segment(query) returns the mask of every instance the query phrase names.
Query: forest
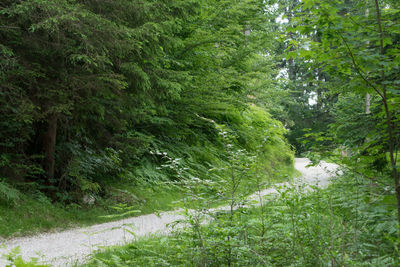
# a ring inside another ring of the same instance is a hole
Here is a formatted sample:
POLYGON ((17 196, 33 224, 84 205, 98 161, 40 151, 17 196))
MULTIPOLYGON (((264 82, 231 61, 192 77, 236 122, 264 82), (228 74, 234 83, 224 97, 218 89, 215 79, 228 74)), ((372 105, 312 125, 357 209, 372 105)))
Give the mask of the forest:
MULTIPOLYGON (((398 157, 400 142, 400 2, 395 0, 26 0, 1 0, 0 8, 0 246, 8 240, 120 220, 120 219, 181 209, 183 218, 172 224, 170 234, 139 237, 124 245, 100 249, 83 262, 72 262, 73 266, 400 266, 400 161, 398 157), (338 170, 327 186, 301 184, 291 185, 302 175, 295 167, 300 158, 308 158, 311 166, 334 164, 338 170), (277 193, 263 196, 260 192, 276 184, 277 193), (247 197, 258 192, 258 199, 252 203, 247 197), (227 210, 216 208, 227 204, 227 210)), ((53 266, 39 258, 26 259, 18 249, 4 256, 7 266, 53 266)))

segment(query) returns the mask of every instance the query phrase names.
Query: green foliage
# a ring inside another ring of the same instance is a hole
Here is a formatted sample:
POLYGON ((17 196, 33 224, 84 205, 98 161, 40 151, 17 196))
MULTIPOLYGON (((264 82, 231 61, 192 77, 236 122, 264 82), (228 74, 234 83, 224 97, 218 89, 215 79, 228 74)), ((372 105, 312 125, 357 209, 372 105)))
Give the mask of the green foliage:
POLYGON ((15 249, 10 253, 8 255, 4 255, 3 258, 8 261, 8 264, 4 266, 9 267, 49 267, 49 265, 45 265, 37 263, 40 261, 36 258, 32 259, 28 261, 24 261, 20 255, 19 254, 19 248, 15 249))
MULTIPOLYGON (((153 241, 131 245, 107 252, 105 256, 101 255, 93 259, 89 265, 99 266, 103 265, 120 266, 128 264, 132 265, 189 266, 210 266, 233 265, 244 263, 252 264, 255 262, 247 258, 253 251, 243 247, 243 242, 236 237, 245 233, 246 229, 239 223, 246 214, 243 204, 247 196, 266 182, 270 182, 277 179, 259 167, 260 159, 241 147, 243 137, 228 127, 203 118, 205 120, 214 125, 219 134, 226 153, 226 158, 222 165, 213 168, 221 176, 216 180, 191 177, 183 180, 185 189, 184 198, 178 203, 183 209, 185 219, 176 223, 187 227, 170 237, 162 238, 157 238, 153 241), (221 203, 226 204, 224 208, 218 208, 213 212, 206 209, 221 203), (203 227, 204 221, 210 222, 209 228, 203 227)), ((252 126, 264 129, 260 137, 265 141, 258 146, 260 156, 265 152, 263 148, 270 152, 274 149, 288 148, 283 139, 284 130, 278 122, 266 116, 262 109, 252 107, 244 118, 246 118, 243 128, 252 126)), ((180 160, 169 157, 167 153, 155 152, 155 154, 165 159, 166 163, 161 167, 171 169, 180 180, 187 175, 190 169, 185 168, 180 160)), ((277 160, 268 163, 279 165, 278 169, 293 163, 290 159, 286 162, 277 160)))
POLYGON ((158 169, 166 160, 150 152, 155 151, 166 152, 171 159, 179 159, 188 169, 186 177, 212 178, 216 180, 225 174, 209 171, 210 166, 223 166, 227 155, 215 128, 203 117, 225 125, 238 136, 238 145, 252 153, 259 149, 258 142, 264 142, 261 162, 277 157, 290 162, 291 154, 281 136, 283 129, 264 109, 282 109, 270 99, 279 98, 272 88, 277 86, 272 83, 274 68, 273 56, 263 56, 265 47, 272 44, 264 30, 269 24, 265 19, 264 4, 253 0, 232 2, 208 0, 201 4, 196 1, 132 1, 120 0, 100 4, 96 1, 42 1, 31 0, 22 2, 4 1, 0 15, 0 36, 3 41, 0 47, 0 77, 1 81, 0 102, 4 108, 0 113, 0 172, 6 181, 29 182, 56 201, 80 203, 83 195, 88 194, 100 198, 107 194, 105 185, 112 181, 129 182, 143 186, 176 180, 174 171, 166 168, 158 169), (282 148, 284 155, 275 152, 274 146, 282 148), (265 127, 271 132, 265 141, 265 127), (250 106, 253 102, 260 107, 250 106))
POLYGON ((320 69, 330 77, 327 87, 331 93, 339 96, 337 102, 329 112, 334 120, 329 121, 330 126, 319 133, 312 132, 308 137, 316 137, 312 142, 319 152, 340 152, 343 158, 336 153, 335 157, 346 164, 355 171, 369 177, 379 177, 383 173, 392 177, 397 201, 398 219, 400 223, 400 174, 398 170, 399 127, 398 112, 399 108, 398 83, 399 64, 397 59, 400 49, 398 25, 400 25, 399 17, 395 15, 399 13, 400 7, 397 2, 389 1, 316 1, 312 0, 301 2, 297 8, 297 13, 294 18, 295 24, 293 28, 289 29, 291 34, 298 33, 298 38, 292 41, 287 58, 303 60, 309 68, 320 69))
MULTIPOLYGON (((377 135, 377 129, 376 125, 379 121, 370 114, 365 114, 365 107, 364 109, 365 100, 363 96, 352 93, 342 94, 334 108, 333 113, 335 120, 330 126, 334 133, 336 142, 341 143, 347 147, 355 148, 362 145, 367 139, 377 135)), ((373 113, 377 113, 379 112, 377 100, 373 99, 372 100, 373 113)))
POLYGON ((79 202, 68 204, 54 203, 42 193, 38 192, 31 192, 26 188, 22 189, 23 194, 19 192, 19 199, 14 202, 10 202, 0 201, 0 236, 6 238, 36 234, 41 232, 62 230, 72 227, 83 226, 112 221, 112 220, 173 209, 174 207, 173 203, 184 196, 182 187, 172 186, 161 182, 151 186, 146 183, 140 186, 125 183, 107 184, 107 192, 101 198, 96 196, 95 201, 91 206, 82 202, 83 197, 81 194, 79 202), (125 206, 129 206, 129 211, 122 209, 125 206), (121 207, 118 211, 113 207, 121 207))
POLYGON ((395 266, 398 262, 398 245, 395 200, 385 185, 374 183, 357 175, 347 174, 334 181, 326 190, 313 187, 313 192, 307 192, 306 188, 290 187, 281 187, 277 196, 267 196, 261 207, 240 208, 233 213, 221 211, 216 214, 208 214, 208 225, 199 225, 195 214, 189 212, 187 220, 188 224, 199 226, 178 230, 167 236, 157 236, 141 239, 128 245, 108 249, 95 255, 87 266, 122 266, 126 265, 147 266, 311 266, 329 266, 333 264, 341 266, 395 266))
POLYGON ((60 181, 66 184, 71 184, 76 187, 83 193, 90 193, 95 194, 100 192, 101 188, 99 183, 107 177, 117 177, 122 171, 120 167, 121 163, 118 152, 112 149, 107 149, 99 155, 88 149, 85 151, 81 151, 76 147, 72 152, 74 156, 69 163, 65 175, 65 181, 60 181))
POLYGON ((19 199, 20 201, 20 191, 11 186, 5 182, 4 181, 0 181, 0 200, 3 201, 10 202, 15 204, 19 199))
MULTIPOLYGON (((77 183, 86 183, 96 177, 83 177, 88 175, 93 176, 90 169, 87 174, 77 173, 81 170, 72 170, 68 167, 88 165, 87 157, 77 156, 78 151, 70 151, 68 147, 75 146, 82 150, 102 155, 112 149, 136 150, 132 157, 140 157, 140 150, 147 146, 145 137, 150 133, 140 135, 130 130, 152 121, 165 111, 165 102, 169 99, 175 99, 179 93, 184 73, 165 66, 167 61, 170 66, 173 60, 166 54, 179 47, 179 39, 173 36, 192 9, 186 1, 174 4, 148 1, 143 5, 133 2, 120 1, 109 5, 109 9, 100 9, 96 2, 88 1, 81 3, 61 1, 28 1, 19 3, 5 2, 1 12, 1 20, 3 25, 16 25, 2 27, 0 33, 4 42, 2 46, 2 85, 2 102, 7 102, 1 135, 2 145, 3 172, 9 172, 15 165, 18 172, 15 176, 26 177, 23 168, 30 170, 32 164, 46 166, 45 161, 55 161, 57 171, 49 176, 55 175, 56 181, 48 181, 54 186, 67 180, 69 188, 75 182, 64 178, 71 175, 80 179, 77 183), (51 126, 48 117, 57 116, 56 157, 52 159, 45 156, 46 138, 46 128, 51 126), (36 154, 43 158, 32 159, 36 154), (83 162, 77 163, 79 157, 83 162), (142 6, 140 11, 135 7, 142 6), (7 136, 15 136, 14 140, 7 136)), ((46 174, 40 173, 32 176, 47 179, 46 174)), ((124 160, 131 160, 129 156, 125 156, 124 160)), ((90 190, 96 190, 93 183, 90 190)))

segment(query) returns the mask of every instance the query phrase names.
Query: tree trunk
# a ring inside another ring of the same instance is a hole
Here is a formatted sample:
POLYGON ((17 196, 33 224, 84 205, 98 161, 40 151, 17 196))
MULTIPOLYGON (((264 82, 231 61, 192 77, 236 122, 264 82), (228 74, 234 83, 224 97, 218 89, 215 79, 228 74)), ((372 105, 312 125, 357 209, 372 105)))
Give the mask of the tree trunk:
MULTIPOLYGON (((368 93, 366 93, 365 102, 365 112, 366 114, 370 114, 370 94, 368 93)), ((367 7, 365 14, 368 19, 369 14, 369 10, 367 7)), ((367 41, 368 46, 370 42, 369 40, 368 40, 367 41)), ((368 76, 368 71, 367 74, 368 76)))
MULTIPOLYGON (((295 75, 294 60, 291 56, 288 60, 288 76, 289 80, 294 81, 295 81, 295 75)), ((292 20, 293 14, 293 10, 296 5, 296 2, 298 1, 294 1, 293 3, 286 8, 285 9, 285 15, 286 15, 288 20, 288 24, 290 25, 292 20)), ((294 39, 292 31, 288 33, 289 40, 293 40, 294 39)), ((294 51, 294 47, 290 45, 289 50, 290 51, 294 51)))
POLYGON ((49 181, 54 178, 55 164, 55 148, 56 144, 57 126, 57 116, 56 114, 52 114, 49 116, 47 128, 44 138, 44 142, 43 143, 45 156, 43 165, 48 181, 49 181))
POLYGON ((400 222, 400 179, 399 174, 397 170, 397 165, 396 161, 394 147, 395 149, 395 140, 393 132, 393 125, 391 115, 392 115, 387 102, 386 95, 386 91, 384 91, 384 96, 383 101, 386 117, 387 130, 389 137, 389 152, 390 160, 391 164, 392 176, 394 180, 395 187, 395 191, 397 203, 398 219, 399 224, 400 222))
POLYGON ((365 112, 366 114, 370 114, 370 94, 368 93, 366 93, 365 104, 365 112))

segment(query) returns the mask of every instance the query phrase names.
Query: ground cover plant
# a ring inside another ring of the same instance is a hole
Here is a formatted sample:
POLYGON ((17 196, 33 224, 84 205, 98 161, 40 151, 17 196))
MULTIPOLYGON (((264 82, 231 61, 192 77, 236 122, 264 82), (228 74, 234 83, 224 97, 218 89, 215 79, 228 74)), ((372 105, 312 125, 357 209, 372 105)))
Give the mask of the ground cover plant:
POLYGON ((386 185, 374 184, 358 175, 347 173, 337 178, 326 190, 315 187, 313 192, 306 192, 304 188, 286 187, 280 188, 278 196, 269 196, 263 200, 263 206, 251 208, 239 208, 231 215, 229 211, 212 215, 212 219, 205 225, 195 224, 195 216, 191 215, 187 217, 190 227, 178 230, 168 236, 157 236, 141 239, 128 245, 108 249, 95 255, 87 266, 397 266, 399 259, 396 214, 395 199, 386 185))
POLYGON ((178 200, 183 197, 183 190, 176 186, 174 187, 161 184, 150 187, 142 188, 139 192, 135 192, 135 188, 129 185, 117 184, 121 187, 124 186, 122 191, 116 188, 111 190, 112 194, 108 198, 97 200, 96 205, 82 204, 73 204, 65 205, 61 203, 52 203, 50 199, 38 192, 30 195, 26 193, 15 203, 3 203, 0 207, 1 221, 0 230, 0 235, 4 238, 36 234, 42 232, 53 232, 62 230, 68 228, 96 224, 123 218, 156 212, 169 210, 174 208, 173 202, 178 200), (129 206, 133 208, 136 212, 122 215, 127 211, 123 208, 129 206))

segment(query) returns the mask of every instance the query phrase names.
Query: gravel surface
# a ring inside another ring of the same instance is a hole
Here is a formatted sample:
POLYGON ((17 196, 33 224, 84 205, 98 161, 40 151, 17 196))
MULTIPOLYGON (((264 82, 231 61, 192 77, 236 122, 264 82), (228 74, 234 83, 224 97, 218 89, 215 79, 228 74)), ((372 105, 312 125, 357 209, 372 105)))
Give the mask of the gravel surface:
MULTIPOLYGON (((46 233, 35 236, 10 239, 3 242, 0 247, 0 255, 8 254, 14 247, 19 247, 21 256, 26 260, 32 258, 38 258, 41 263, 46 263, 55 266, 68 266, 85 261, 93 251, 108 246, 121 245, 140 236, 157 233, 167 233, 168 229, 167 224, 183 218, 179 211, 162 212, 158 216, 154 214, 144 215, 112 222, 95 225, 87 227, 68 230, 57 233, 46 233)), ((293 184, 298 185, 303 184, 324 187, 328 185, 330 176, 332 178, 337 167, 335 164, 322 162, 319 166, 306 168, 310 160, 303 158, 296 158, 294 167, 302 173, 302 177, 296 178, 293 184)), ((290 183, 282 183, 262 191, 261 195, 273 194, 277 193, 276 187, 290 185, 290 183)), ((254 194, 248 199, 255 200, 259 199, 260 194, 254 194)), ((5 266, 8 262, 4 259, 0 259, 0 266, 5 266)), ((227 207, 220 207, 212 210, 222 210, 227 209, 227 207)))

